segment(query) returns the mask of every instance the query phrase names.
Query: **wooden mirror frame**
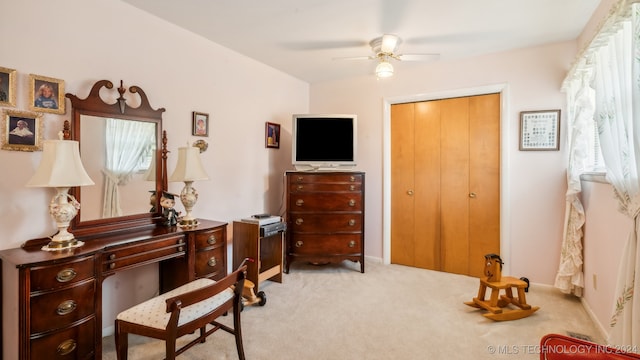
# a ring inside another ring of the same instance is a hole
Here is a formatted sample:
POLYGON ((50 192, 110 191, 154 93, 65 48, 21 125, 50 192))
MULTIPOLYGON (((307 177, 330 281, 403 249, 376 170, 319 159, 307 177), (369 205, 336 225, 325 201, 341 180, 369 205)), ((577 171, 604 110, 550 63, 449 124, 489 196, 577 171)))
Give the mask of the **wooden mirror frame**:
MULTIPOLYGON (((122 79, 118 90, 119 96, 116 103, 110 104, 104 102, 100 96, 100 88, 113 89, 113 82, 106 80, 100 80, 93 85, 89 94, 85 99, 81 99, 74 95, 69 93, 65 95, 71 102, 73 110, 73 122, 69 137, 81 143, 80 132, 81 127, 80 120, 82 115, 152 122, 156 124, 156 185, 155 190, 158 195, 167 188, 167 172, 166 167, 167 151, 166 146, 167 142, 166 131, 162 131, 162 113, 166 110, 162 108, 155 110, 151 107, 147 97, 143 90, 135 85, 128 88, 130 93, 140 95, 140 105, 135 108, 128 106, 124 95, 127 89, 123 87, 122 79)), ((162 209, 159 203, 160 197, 156 196, 156 212, 135 214, 117 217, 81 221, 81 208, 71 224, 70 229, 77 237, 114 231, 129 230, 134 228, 154 225, 162 219, 162 209)), ((82 204, 81 187, 75 187, 69 192, 82 204)))

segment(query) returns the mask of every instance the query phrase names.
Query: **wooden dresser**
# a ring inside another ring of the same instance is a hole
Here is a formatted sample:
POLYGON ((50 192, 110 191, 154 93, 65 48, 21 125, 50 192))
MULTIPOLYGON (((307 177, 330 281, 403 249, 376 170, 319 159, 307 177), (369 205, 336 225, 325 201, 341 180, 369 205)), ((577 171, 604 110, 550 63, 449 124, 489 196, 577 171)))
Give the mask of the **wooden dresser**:
POLYGON ((361 172, 344 172, 321 171, 317 172, 286 172, 286 202, 287 206, 286 217, 287 224, 286 241, 286 259, 285 269, 287 273, 292 262, 301 260, 316 263, 338 262, 349 260, 360 263, 360 269, 364 274, 364 200, 365 174, 361 172))
POLYGON ((227 265, 226 249, 227 237, 226 222, 200 220, 200 226, 188 229, 151 225, 145 228, 77 238, 85 242, 82 247, 62 252, 47 252, 39 249, 46 241, 31 240, 25 247, 0 251, 3 274, 4 359, 102 359, 102 281, 114 273, 153 263, 159 263, 160 273, 160 290, 164 292, 194 279, 203 277, 219 279, 226 275, 227 265))

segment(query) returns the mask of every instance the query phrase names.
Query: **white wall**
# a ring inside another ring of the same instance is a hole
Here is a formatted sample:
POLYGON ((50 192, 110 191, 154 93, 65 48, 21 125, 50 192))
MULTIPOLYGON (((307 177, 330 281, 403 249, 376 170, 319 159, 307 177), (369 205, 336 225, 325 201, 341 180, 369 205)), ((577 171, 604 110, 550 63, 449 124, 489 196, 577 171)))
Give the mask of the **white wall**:
MULTIPOLYGON (((501 84, 506 88, 502 133, 504 147, 500 150, 503 164, 503 241, 510 252, 502 255, 510 275, 528 277, 532 282, 553 284, 558 264, 563 225, 566 157, 564 140, 560 143, 560 151, 518 151, 519 111, 560 109, 564 108, 564 96, 560 91, 560 85, 575 55, 576 47, 574 41, 460 60, 409 67, 397 64, 395 77, 378 81, 374 76, 311 85, 311 112, 343 112, 359 114, 359 138, 360 170, 366 171, 366 252, 368 256, 383 257, 383 208, 389 204, 383 204, 383 149, 380 143, 384 137, 383 101, 400 97, 428 97, 432 94, 445 93, 454 94, 480 88, 501 84)), ((561 135, 564 139, 564 120, 561 122, 561 135)), ((373 64, 363 63, 373 69, 373 64)))
MULTIPOLYGON (((117 84, 122 78, 125 86, 138 85, 144 90, 154 108, 166 107, 163 117, 169 140, 169 170, 174 169, 178 147, 202 138, 191 136, 191 111, 205 112, 210 115, 209 149, 201 156, 211 180, 194 183, 201 195, 194 211, 195 216, 228 222, 255 213, 280 211, 283 188, 283 174, 290 166, 290 137, 283 131, 281 149, 267 149, 264 144, 265 122, 289 124, 292 113, 308 112, 309 88, 308 84, 169 24, 121 1, 77 0, 46 2, 31 0, 0 0, 3 15, 0 24, 0 66, 18 70, 17 109, 28 110, 28 75, 31 73, 65 80, 67 91, 84 99, 96 80, 107 79, 117 84)), ((56 231, 46 206, 53 195, 52 189, 25 188, 41 157, 41 153, 0 150, 0 162, 4 170, 0 180, 0 227, 4 230, 0 242, 0 249, 17 247, 28 239, 50 236, 56 231)), ((140 297, 151 296, 157 289, 157 277, 154 266, 127 275, 119 274, 105 282, 104 326, 112 326, 112 314, 136 301, 130 293, 140 297)), ((44 114, 45 139, 53 138, 62 127, 62 121, 72 117, 69 109, 65 115, 44 114)), ((183 184, 170 184, 172 191, 179 192, 183 184)))

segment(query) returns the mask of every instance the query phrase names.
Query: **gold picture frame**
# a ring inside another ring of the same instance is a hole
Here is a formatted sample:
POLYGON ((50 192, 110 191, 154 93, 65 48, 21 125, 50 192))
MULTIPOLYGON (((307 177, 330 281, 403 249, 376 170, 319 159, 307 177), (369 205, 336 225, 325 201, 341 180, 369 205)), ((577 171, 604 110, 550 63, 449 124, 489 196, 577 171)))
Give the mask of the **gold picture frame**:
POLYGON ((57 114, 65 114, 64 80, 57 79, 49 77, 31 74, 29 76, 29 109, 36 112, 45 112, 57 114))
POLYGON ((520 135, 519 150, 524 151, 555 151, 559 150, 560 134, 560 110, 543 110, 539 111, 522 111, 520 114, 520 135))
POLYGON ((209 134, 209 114, 200 112, 192 111, 192 136, 200 136, 207 137, 209 134))
POLYGON ((5 106, 16 107, 16 70, 2 67, 0 67, 0 106, 5 106))
POLYGON ((41 151, 43 139, 43 127, 42 114, 10 109, 5 109, 2 121, 2 144, 1 149, 5 150, 26 151, 41 151))

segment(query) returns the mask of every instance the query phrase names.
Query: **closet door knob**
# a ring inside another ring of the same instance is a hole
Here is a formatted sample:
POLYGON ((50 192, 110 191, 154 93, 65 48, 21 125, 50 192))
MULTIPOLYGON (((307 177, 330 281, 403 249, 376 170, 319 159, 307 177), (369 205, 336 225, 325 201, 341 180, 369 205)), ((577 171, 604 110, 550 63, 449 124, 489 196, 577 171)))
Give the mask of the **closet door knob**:
POLYGON ((410 189, 411 190, 407 190, 407 195, 412 196, 414 193, 414 191, 410 189))
POLYGON ((476 198, 476 193, 472 192, 469 194, 470 199, 471 198, 476 198))

